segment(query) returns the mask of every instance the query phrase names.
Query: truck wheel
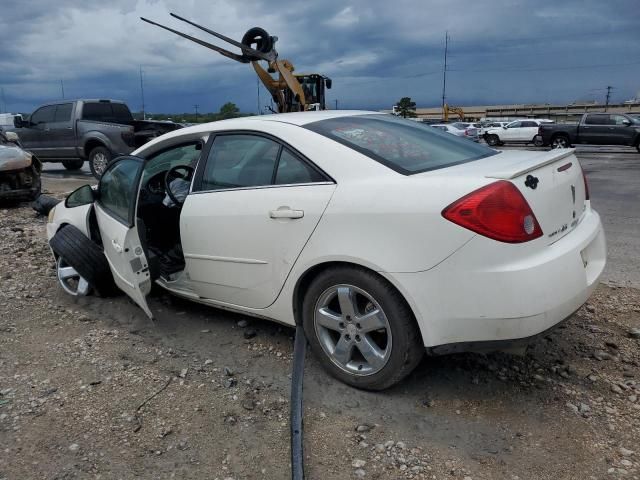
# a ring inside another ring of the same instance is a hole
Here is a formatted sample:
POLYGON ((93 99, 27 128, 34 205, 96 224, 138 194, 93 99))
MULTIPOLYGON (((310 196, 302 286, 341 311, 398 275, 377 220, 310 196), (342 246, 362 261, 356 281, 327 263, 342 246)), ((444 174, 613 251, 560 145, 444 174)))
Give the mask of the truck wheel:
POLYGON ((101 248, 78 229, 70 224, 61 228, 50 241, 50 245, 57 257, 57 274, 59 282, 65 291, 72 295, 87 295, 92 288, 101 296, 110 296, 117 292, 117 288, 115 284, 106 258, 101 248))
POLYGON ((62 163, 64 167, 68 170, 76 170, 81 169, 84 163, 84 160, 63 160, 62 163))
POLYGON ((542 136, 540 135, 535 135, 532 141, 535 147, 541 147, 545 144, 543 144, 542 136))
POLYGON ((497 146, 500 142, 499 137, 496 135, 494 134, 486 136, 486 140, 487 144, 491 146, 497 146))
POLYGON ((96 179, 100 179, 104 171, 112 158, 112 154, 106 147, 102 146, 94 147, 89 154, 88 159, 91 172, 96 179))
POLYGON ((552 149, 566 148, 570 148, 570 143, 568 137, 564 135, 557 135, 552 139, 551 144, 552 149))

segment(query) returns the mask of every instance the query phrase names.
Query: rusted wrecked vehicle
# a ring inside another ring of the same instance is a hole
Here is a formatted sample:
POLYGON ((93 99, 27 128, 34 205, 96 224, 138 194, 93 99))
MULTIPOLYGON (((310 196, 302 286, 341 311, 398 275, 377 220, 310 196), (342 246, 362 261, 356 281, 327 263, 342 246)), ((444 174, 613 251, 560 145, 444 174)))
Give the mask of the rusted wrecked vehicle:
POLYGON ((41 177, 42 163, 32 154, 22 149, 20 145, 18 135, 14 132, 5 132, 0 129, 0 201, 11 200, 33 200, 39 196, 41 189, 41 177))

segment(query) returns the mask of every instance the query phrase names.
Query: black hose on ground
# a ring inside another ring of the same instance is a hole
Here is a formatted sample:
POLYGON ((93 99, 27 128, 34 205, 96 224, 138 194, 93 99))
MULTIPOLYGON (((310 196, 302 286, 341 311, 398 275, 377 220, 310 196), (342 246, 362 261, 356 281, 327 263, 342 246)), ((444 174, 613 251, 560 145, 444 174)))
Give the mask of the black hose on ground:
POLYGON ((290 407, 291 451, 291 458, 292 480, 304 480, 303 432, 303 383, 304 365, 307 343, 303 327, 299 324, 296 328, 294 344, 292 376, 291 386, 290 407))

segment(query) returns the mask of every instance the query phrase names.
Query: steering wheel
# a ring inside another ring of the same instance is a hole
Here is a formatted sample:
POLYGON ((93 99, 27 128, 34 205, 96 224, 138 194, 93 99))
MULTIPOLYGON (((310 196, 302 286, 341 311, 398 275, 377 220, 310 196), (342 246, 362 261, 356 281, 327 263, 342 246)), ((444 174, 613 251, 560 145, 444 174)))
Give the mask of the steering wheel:
POLYGON ((171 182, 177 179, 181 179, 185 181, 190 182, 193 176, 194 168, 190 166, 186 165, 178 165, 173 167, 167 171, 164 178, 165 190, 166 193, 175 205, 181 205, 184 201, 184 199, 181 201, 177 199, 175 195, 172 191, 170 187, 171 182))

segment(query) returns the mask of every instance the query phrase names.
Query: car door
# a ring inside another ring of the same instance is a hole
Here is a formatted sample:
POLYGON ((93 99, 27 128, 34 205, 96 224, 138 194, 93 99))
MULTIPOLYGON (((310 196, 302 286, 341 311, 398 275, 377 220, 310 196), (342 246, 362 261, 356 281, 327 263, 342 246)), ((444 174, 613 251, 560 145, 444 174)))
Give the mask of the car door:
POLYGON ((19 130, 20 140, 25 149, 30 151, 40 158, 46 158, 50 156, 51 150, 49 143, 49 125, 54 121, 56 105, 48 105, 42 107, 37 110, 30 116, 28 126, 19 130))
POLYGON ((623 115, 615 114, 610 114, 609 139, 610 145, 631 145, 636 133, 634 128, 632 127, 632 123, 628 118, 623 115))
POLYGON ((48 125, 50 142, 52 149, 51 156, 59 158, 73 158, 77 157, 75 141, 75 133, 72 121, 73 103, 70 102, 56 105, 55 115, 53 121, 48 125))
POLYGON ((109 165, 100 179, 95 206, 96 217, 102 239, 104 251, 116 284, 123 291, 153 319, 153 316, 146 301, 146 295, 151 291, 151 281, 146 254, 140 241, 135 221, 135 212, 137 196, 144 161, 136 157, 121 157, 109 165))
POLYGON ((184 203, 180 221, 180 231, 187 272, 194 290, 200 297, 224 303, 253 308, 266 308, 275 301, 292 267, 319 221, 335 188, 334 182, 304 157, 276 139, 254 133, 220 133, 209 139, 208 150, 198 165, 192 190, 184 203))
POLYGON ((502 130, 501 134, 499 136, 501 140, 506 141, 518 141, 518 132, 521 125, 521 121, 512 122, 506 126, 508 128, 502 130))
POLYGON ((520 130, 518 140, 524 142, 531 142, 538 133, 538 124, 534 121, 526 120, 528 121, 522 121, 520 130))
POLYGON ((601 144, 608 135, 609 131, 609 114, 587 114, 584 120, 584 122, 579 125, 579 143, 592 144, 596 145, 601 144))

